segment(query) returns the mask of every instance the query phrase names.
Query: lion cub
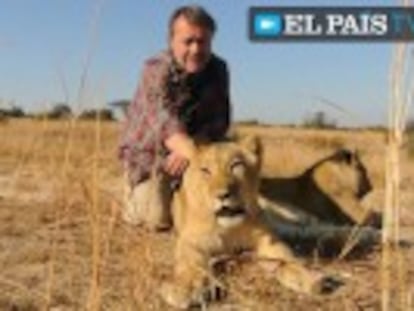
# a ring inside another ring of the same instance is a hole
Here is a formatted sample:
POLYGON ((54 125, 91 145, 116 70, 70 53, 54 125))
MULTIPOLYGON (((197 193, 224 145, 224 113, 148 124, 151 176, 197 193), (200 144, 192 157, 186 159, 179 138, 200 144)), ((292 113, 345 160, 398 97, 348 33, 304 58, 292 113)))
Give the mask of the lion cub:
POLYGON ((257 258, 274 264, 276 279, 285 286, 299 292, 311 294, 323 293, 332 279, 321 273, 307 269, 301 261, 293 255, 292 251, 265 226, 258 203, 259 175, 261 160, 261 146, 255 137, 248 137, 239 142, 221 142, 198 147, 183 178, 182 185, 173 198, 173 217, 178 236, 176 241, 174 274, 173 281, 163 285, 162 296, 167 303, 181 309, 185 309, 203 302, 209 287, 208 280, 213 271, 211 265, 212 260, 218 256, 235 253, 241 250, 252 250, 257 258))

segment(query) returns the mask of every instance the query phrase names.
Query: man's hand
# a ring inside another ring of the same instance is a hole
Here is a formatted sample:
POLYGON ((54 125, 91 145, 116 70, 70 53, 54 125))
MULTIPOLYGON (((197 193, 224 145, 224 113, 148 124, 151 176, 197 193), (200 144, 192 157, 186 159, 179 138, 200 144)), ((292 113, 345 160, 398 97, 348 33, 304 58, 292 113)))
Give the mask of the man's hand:
POLYGON ((176 133, 172 135, 164 142, 167 148, 170 152, 166 158, 164 164, 164 170, 169 174, 173 176, 180 176, 183 174, 189 163, 189 160, 192 156, 194 152, 195 148, 193 141, 190 137, 183 133, 176 133))
POLYGON ((177 177, 181 176, 183 174, 189 163, 188 159, 178 154, 179 153, 171 152, 166 158, 164 164, 164 169, 169 175, 177 177))
POLYGON ((164 141, 164 143, 167 148, 171 153, 174 153, 178 154, 187 159, 190 159, 194 153, 195 149, 195 146, 193 141, 187 134, 183 133, 177 133, 173 134, 164 141))

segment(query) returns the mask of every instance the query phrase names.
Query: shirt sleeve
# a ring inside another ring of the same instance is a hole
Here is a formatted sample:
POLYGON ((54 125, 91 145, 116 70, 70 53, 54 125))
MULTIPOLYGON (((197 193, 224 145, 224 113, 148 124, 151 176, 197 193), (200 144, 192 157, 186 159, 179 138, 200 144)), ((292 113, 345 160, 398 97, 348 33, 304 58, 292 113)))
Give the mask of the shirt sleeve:
POLYGON ((185 127, 178 117, 178 107, 168 90, 168 67, 164 64, 148 64, 144 71, 144 86, 146 99, 145 101, 151 117, 150 126, 154 128, 158 133, 157 139, 161 142, 165 141, 171 135, 178 132, 185 132, 185 127))
POLYGON ((170 97, 166 88, 168 76, 168 65, 162 60, 156 59, 147 61, 144 66, 139 83, 127 113, 126 119, 123 126, 121 141, 119 152, 119 158, 128 160, 131 157, 137 157, 137 153, 146 152, 157 153, 164 140, 174 133, 179 132, 183 132, 185 128, 178 118, 176 106, 170 97))

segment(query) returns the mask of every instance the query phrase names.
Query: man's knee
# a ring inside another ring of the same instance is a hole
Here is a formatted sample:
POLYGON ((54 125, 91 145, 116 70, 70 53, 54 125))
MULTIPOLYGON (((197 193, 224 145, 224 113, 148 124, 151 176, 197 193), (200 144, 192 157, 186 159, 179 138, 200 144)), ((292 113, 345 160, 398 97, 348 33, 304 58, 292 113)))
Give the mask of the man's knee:
POLYGON ((131 186, 126 179, 124 207, 122 217, 128 223, 135 225, 142 225, 150 229, 159 230, 164 230, 171 227, 171 214, 170 209, 172 194, 169 190, 169 186, 165 177, 160 175, 153 175, 153 176, 137 184, 131 186))

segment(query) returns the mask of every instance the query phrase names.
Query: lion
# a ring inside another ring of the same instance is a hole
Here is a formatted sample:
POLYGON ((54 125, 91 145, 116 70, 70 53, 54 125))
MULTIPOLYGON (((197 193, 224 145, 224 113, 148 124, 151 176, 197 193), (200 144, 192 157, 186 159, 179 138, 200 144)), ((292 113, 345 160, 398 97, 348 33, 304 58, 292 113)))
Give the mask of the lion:
POLYGON ((308 224, 316 221, 336 225, 370 225, 374 227, 381 227, 380 218, 378 214, 362 205, 360 200, 372 190, 372 185, 365 166, 356 152, 345 149, 341 149, 318 161, 298 176, 291 178, 262 178, 260 187, 260 191, 264 197, 262 202, 264 206, 271 205, 271 202, 278 202, 279 206, 273 205, 274 212, 281 215, 285 214, 289 220, 303 224, 308 224))
POLYGON ((162 285, 161 293, 163 298, 168 304, 180 309, 185 309, 204 303, 210 293, 216 289, 211 282, 211 277, 214 273, 212 263, 221 256, 237 254, 241 251, 252 251, 255 258, 272 265, 275 271, 275 278, 283 285, 295 291, 308 294, 321 294, 334 291, 334 278, 320 271, 307 268, 301 260, 294 255, 292 251, 266 224, 263 218, 262 211, 258 203, 262 147, 258 139, 250 136, 238 142, 228 141, 208 144, 197 148, 183 177, 181 187, 175 192, 172 205, 172 210, 174 225, 177 234, 173 280, 162 285))

